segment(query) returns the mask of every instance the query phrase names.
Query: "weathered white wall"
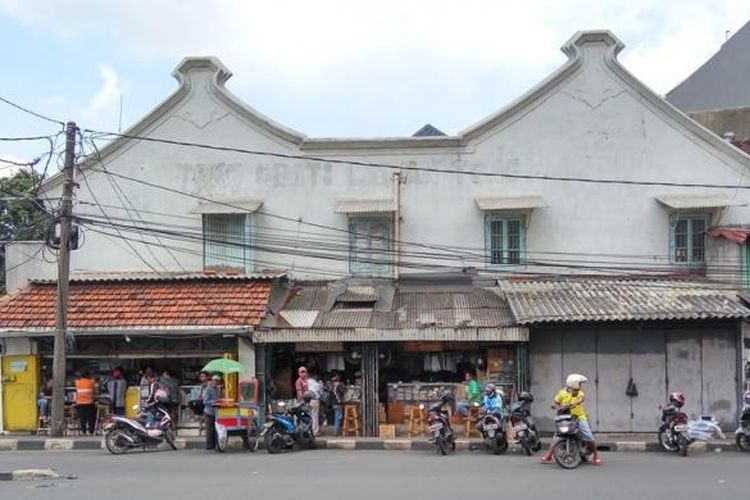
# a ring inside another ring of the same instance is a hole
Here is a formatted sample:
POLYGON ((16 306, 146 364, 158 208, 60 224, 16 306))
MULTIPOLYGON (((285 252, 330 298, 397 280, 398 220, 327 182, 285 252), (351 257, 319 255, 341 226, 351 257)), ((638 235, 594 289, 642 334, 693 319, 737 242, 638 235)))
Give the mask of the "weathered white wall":
POLYGON ((36 241, 14 242, 5 245, 6 271, 6 288, 8 292, 24 287, 28 278, 55 278, 57 274, 57 266, 54 255, 44 248, 44 242, 36 241))
MULTIPOLYGON (((461 140, 433 141, 434 147, 416 140, 326 141, 289 138, 229 101, 213 82, 220 68, 207 65, 183 65, 181 78, 188 83, 187 94, 169 110, 143 127, 140 135, 267 151, 439 168, 542 175, 667 181, 738 185, 747 176, 750 158, 743 159, 697 136, 652 103, 604 62, 613 41, 582 39, 578 45, 581 64, 568 78, 558 78, 548 92, 541 92, 476 135, 468 131, 461 140)), ((474 202, 476 196, 540 194, 548 206, 533 212, 526 237, 529 261, 546 261, 548 271, 565 273, 580 271, 576 266, 630 266, 640 271, 668 266, 668 212, 654 197, 669 193, 715 194, 718 190, 570 183, 408 172, 402 190, 402 241, 466 247, 464 258, 451 260, 418 259, 408 252, 431 250, 410 246, 404 259, 443 265, 484 267, 484 217, 474 202)), ((222 200, 261 198, 263 212, 347 230, 347 216, 333 213, 336 197, 390 197, 392 171, 311 161, 289 160, 133 141, 104 159, 108 170, 191 193, 222 200)), ((336 261, 256 250, 257 268, 291 269, 296 278, 346 275, 348 271, 348 239, 345 235, 256 213, 256 244, 276 247, 269 237, 299 240, 299 249, 309 250, 311 238, 337 243, 336 261)), ((92 204, 88 184, 103 204, 123 206, 110 181, 116 181, 147 220, 200 228, 200 216, 191 213, 199 201, 88 170, 86 183, 79 177, 77 214, 102 215, 92 204), (149 214, 144 211, 165 212, 176 217, 149 214)), ((73 254, 73 270, 150 270, 123 241, 87 230, 84 247, 73 254)), ((182 248, 174 252, 179 264, 162 248, 130 242, 136 250, 155 270, 201 269, 201 244, 161 239, 163 243, 182 248)), ((750 192, 739 190, 720 191, 742 205, 726 210, 721 223, 741 223, 750 221, 750 192)), ((125 211, 105 207, 109 217, 130 218, 125 211)), ((157 243, 151 236, 130 235, 157 243)))

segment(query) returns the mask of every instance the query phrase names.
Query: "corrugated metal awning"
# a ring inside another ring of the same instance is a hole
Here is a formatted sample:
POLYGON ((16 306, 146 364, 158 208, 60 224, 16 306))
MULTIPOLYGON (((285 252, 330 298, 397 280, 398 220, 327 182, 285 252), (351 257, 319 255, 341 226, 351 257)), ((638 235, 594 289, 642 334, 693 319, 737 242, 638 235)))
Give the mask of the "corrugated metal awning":
POLYGON ((523 196, 497 196, 477 197, 475 201, 480 210, 487 211, 512 210, 532 210, 536 208, 542 208, 546 206, 543 199, 540 195, 525 195, 523 196))
POLYGON ((217 202, 200 202, 190 213, 203 214, 221 214, 244 213, 255 213, 261 206, 263 201, 251 199, 244 199, 240 200, 220 200, 217 202))
POLYGON ((708 208, 717 208, 731 206, 736 204, 730 197, 724 194, 699 195, 691 194, 671 194, 667 195, 656 196, 656 200, 663 205, 674 210, 708 208))
POLYGON ((529 342, 529 329, 525 327, 507 327, 505 328, 464 328, 460 329, 446 328, 398 329, 354 328, 347 329, 301 328, 257 330, 252 333, 253 342, 258 343, 326 342, 375 342, 414 341, 464 341, 468 342, 487 341, 520 342, 529 342))
POLYGON ((394 199, 367 199, 343 198, 336 200, 336 205, 335 212, 344 214, 361 213, 384 213, 395 212, 396 209, 394 199))

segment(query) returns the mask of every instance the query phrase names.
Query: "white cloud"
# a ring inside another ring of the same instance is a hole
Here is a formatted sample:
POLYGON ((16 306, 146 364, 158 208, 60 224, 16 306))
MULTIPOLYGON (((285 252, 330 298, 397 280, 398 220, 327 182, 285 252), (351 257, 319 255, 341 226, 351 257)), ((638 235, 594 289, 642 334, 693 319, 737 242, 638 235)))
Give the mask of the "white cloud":
MULTIPOLYGON (((468 126, 467 115, 476 120, 518 95, 565 61, 558 49, 577 29, 609 28, 629 46, 622 57, 625 64, 640 79, 660 93, 666 93, 720 47, 726 29, 737 30, 750 16, 748 0, 607 0, 530 0, 518 1, 446 0, 331 0, 269 1, 228 0, 209 2, 199 0, 103 2, 91 0, 36 0, 3 0, 0 10, 34 29, 47 31, 67 39, 94 35, 145 66, 174 65, 185 55, 216 54, 236 73, 231 85, 253 105, 266 106, 273 116, 307 132, 307 121, 292 114, 301 108, 295 103, 324 100, 328 109, 358 100, 374 102, 372 109, 362 109, 362 113, 386 114, 385 103, 414 116, 413 104, 429 106, 442 124, 456 118, 448 132, 468 126), (476 104, 477 108, 458 115, 456 111, 476 104), (440 106, 447 106, 441 117, 440 106)), ((99 67, 104 83, 88 104, 87 118, 106 121, 109 128, 116 122, 119 94, 125 86, 112 67, 99 67)))

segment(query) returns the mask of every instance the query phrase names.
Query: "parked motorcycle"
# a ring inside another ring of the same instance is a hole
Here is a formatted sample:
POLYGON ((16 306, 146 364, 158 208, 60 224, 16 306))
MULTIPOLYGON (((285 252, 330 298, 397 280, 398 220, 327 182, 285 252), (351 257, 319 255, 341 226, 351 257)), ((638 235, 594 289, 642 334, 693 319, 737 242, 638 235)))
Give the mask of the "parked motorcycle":
POLYGON ((740 418, 740 424, 738 428, 735 432, 736 439, 736 443, 739 449, 746 452, 750 452, 750 389, 744 393, 744 403, 740 418))
MULTIPOLYGON (((283 412, 268 415, 259 436, 263 441, 267 451, 272 454, 278 453, 285 449, 291 449, 297 444, 303 445, 308 448, 315 448, 315 438, 312 426, 312 417, 308 409, 309 401, 306 394, 305 402, 286 408, 283 412)), ((283 402, 278 404, 283 408, 287 407, 283 402)))
POLYGON ((578 467, 581 463, 589 460, 590 454, 587 443, 580 439, 578 432, 579 428, 579 422, 577 417, 573 416, 570 412, 570 408, 565 407, 559 410, 555 419, 556 431, 555 437, 556 441, 552 449, 552 455, 556 463, 561 467, 567 469, 573 469, 578 467))
MULTIPOLYGON (((450 417, 448 412, 445 407, 448 406, 452 409, 455 409, 455 397, 451 394, 444 394, 439 401, 428 409, 427 420, 428 427, 430 434, 430 441, 435 447, 438 454, 445 456, 450 451, 455 451, 456 445, 455 441, 456 435, 450 424, 450 417)), ((424 405, 420 405, 420 409, 424 409, 424 405)))
POLYGON ((145 407, 143 412, 138 404, 132 408, 140 413, 135 419, 117 415, 111 415, 102 427, 105 432, 105 446, 110 453, 117 455, 123 454, 130 449, 137 448, 145 449, 155 447, 165 441, 173 450, 177 449, 175 432, 172 428, 172 421, 168 412, 158 403, 145 407))
POLYGON ((685 403, 685 397, 683 393, 679 392, 674 392, 669 395, 669 403, 665 406, 660 406, 662 413, 661 417, 662 423, 658 431, 658 440, 660 445, 664 450, 675 453, 679 452, 683 456, 687 456, 688 448, 693 441, 688 432, 688 415, 681 410, 685 403))
POLYGON ((530 406, 534 399, 532 394, 526 391, 522 391, 518 397, 518 401, 511 406, 510 419, 517 441, 522 447, 527 455, 530 456, 535 452, 540 450, 542 446, 536 426, 530 413, 530 406))
POLYGON ((486 447, 491 450, 493 454, 498 455, 506 451, 508 447, 508 440, 505 426, 506 420, 504 415, 498 411, 487 411, 482 409, 476 422, 476 427, 483 437, 486 447))

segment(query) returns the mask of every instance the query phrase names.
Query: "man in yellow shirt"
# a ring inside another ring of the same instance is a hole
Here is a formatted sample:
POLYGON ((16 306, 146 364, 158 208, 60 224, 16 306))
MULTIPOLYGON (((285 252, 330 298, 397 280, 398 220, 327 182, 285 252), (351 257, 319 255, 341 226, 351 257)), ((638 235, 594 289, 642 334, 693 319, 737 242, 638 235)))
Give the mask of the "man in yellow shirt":
MULTIPOLYGON (((581 440, 587 443, 589 450, 592 454, 592 464, 601 466, 602 462, 598 454, 593 434, 591 430, 583 404, 585 399, 585 395, 580 385, 588 380, 585 376, 577 374, 572 374, 567 377, 566 383, 566 387, 562 389, 556 394, 552 408, 556 410, 563 408, 570 408, 570 414, 578 419, 578 434, 581 440)), ((542 463, 552 463, 552 449, 555 443, 553 439, 548 452, 541 460, 542 463)))

